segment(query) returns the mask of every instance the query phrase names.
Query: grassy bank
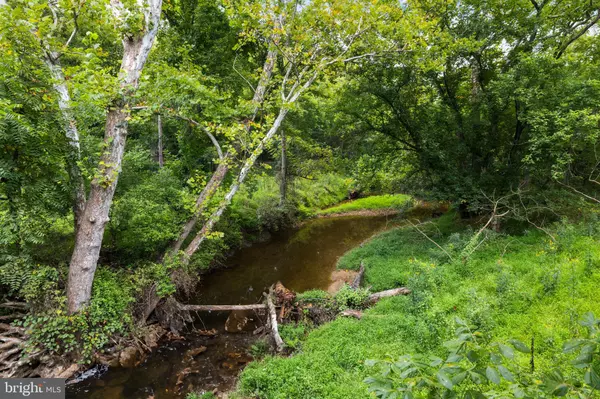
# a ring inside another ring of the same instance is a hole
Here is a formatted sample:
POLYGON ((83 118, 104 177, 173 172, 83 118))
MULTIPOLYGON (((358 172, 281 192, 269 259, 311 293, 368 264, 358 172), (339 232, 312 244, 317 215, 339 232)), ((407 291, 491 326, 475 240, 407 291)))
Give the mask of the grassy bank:
POLYGON ((408 286, 413 292, 411 296, 386 299, 365 312, 361 320, 340 318, 311 332, 303 342, 299 351, 289 358, 270 357, 250 365, 241 376, 240 391, 244 396, 264 398, 368 398, 367 385, 361 381, 376 372, 365 364, 366 359, 397 358, 406 353, 436 354, 442 356, 448 352, 441 343, 453 338, 457 315, 483 333, 490 342, 506 341, 514 337, 528 343, 535 335, 537 372, 549 371, 556 365, 561 365, 568 376, 582 372, 569 365, 568 356, 561 353, 562 344, 567 340, 584 332, 578 321, 589 310, 600 316, 600 304, 597 300, 597 288, 600 281, 600 223, 593 217, 575 224, 560 223, 550 230, 556 241, 538 230, 523 230, 521 235, 492 235, 466 260, 458 260, 468 252, 472 231, 458 220, 455 214, 451 213, 421 228, 443 248, 446 253, 410 226, 383 233, 364 245, 349 252, 339 261, 339 268, 356 268, 362 259, 366 266, 365 284, 375 291, 400 286, 408 286))
POLYGON ((345 202, 335 206, 321 210, 317 213, 320 215, 327 215, 353 213, 359 211, 370 211, 391 210, 395 210, 405 205, 410 201, 411 197, 403 194, 389 194, 387 195, 376 195, 345 202))

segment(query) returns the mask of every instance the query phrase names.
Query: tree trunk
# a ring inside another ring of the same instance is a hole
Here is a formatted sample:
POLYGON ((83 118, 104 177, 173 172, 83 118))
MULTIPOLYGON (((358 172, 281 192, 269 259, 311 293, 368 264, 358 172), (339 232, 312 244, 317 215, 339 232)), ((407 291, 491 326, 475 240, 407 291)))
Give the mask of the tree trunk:
POLYGON ((276 119, 268 132, 245 162, 238 176, 230 187, 228 192, 217 208, 210 216, 203 226, 185 250, 185 257, 184 262, 189 262, 189 258, 196 252, 200 245, 206 238, 220 218, 222 214, 229 204, 245 179, 250 170, 262 152, 266 144, 269 142, 279 129, 288 112, 287 107, 282 107, 276 119))
POLYGON ((229 168, 226 162, 221 162, 213 174, 211 178, 198 197, 196 203, 194 215, 188 221, 185 225, 182 232, 175 243, 174 243, 170 251, 174 254, 180 250, 184 242, 191 232, 205 209, 210 199, 220 186, 224 179, 229 168))
POLYGON ((86 200, 85 185, 81 171, 78 165, 80 158, 80 145, 78 131, 71 107, 70 106, 71 100, 62 69, 58 59, 58 53, 50 53, 45 55, 45 62, 50 71, 54 81, 53 86, 58 95, 58 103, 62 116, 65 133, 70 145, 70 149, 68 159, 68 171, 72 187, 72 203, 74 215, 75 231, 77 230, 84 212, 86 200))
MULTIPOLYGON (((229 169, 227 162, 229 161, 227 153, 220 161, 219 166, 197 199, 195 207, 196 211, 192 217, 185 225, 180 235, 177 240, 173 245, 170 252, 173 254, 179 251, 198 221, 202 213, 211 199, 222 183, 229 169)), ((277 56, 276 50, 270 49, 267 55, 259 81, 254 93, 252 101, 254 105, 253 113, 246 127, 248 133, 251 129, 251 122, 254 122, 258 114, 260 107, 263 102, 269 83, 271 79, 277 56)))
POLYGON ((281 159, 280 182, 280 208, 284 205, 286 201, 287 187, 287 168, 286 145, 286 137, 283 129, 281 132, 281 159))
POLYGON ((163 146, 162 139, 163 133, 162 126, 161 115, 157 116, 158 138, 158 146, 157 144, 158 160, 159 166, 161 169, 164 165, 163 154, 163 146))
MULTIPOLYGON (((92 286, 99 256, 106 223, 109 221, 109 213, 117 183, 125 147, 130 110, 129 104, 138 85, 138 81, 159 28, 162 0, 149 0, 145 15, 146 29, 141 36, 126 36, 123 40, 124 51, 119 79, 123 97, 115 101, 109 108, 106 121, 104 142, 107 148, 101 157, 98 168, 98 174, 91 183, 90 195, 85 207, 76 236, 75 246, 70 263, 67 291, 68 309, 70 313, 79 311, 88 304, 91 296, 92 286)), ((115 0, 111 4, 116 19, 122 19, 122 4, 115 0)))

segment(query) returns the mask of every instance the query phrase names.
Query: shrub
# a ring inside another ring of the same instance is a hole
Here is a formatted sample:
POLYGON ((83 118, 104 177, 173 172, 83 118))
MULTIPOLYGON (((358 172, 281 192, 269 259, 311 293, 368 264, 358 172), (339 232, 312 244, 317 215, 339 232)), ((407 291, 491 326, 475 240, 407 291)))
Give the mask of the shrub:
POLYGON ((269 354, 271 348, 269 343, 267 339, 261 338, 263 339, 259 339, 251 345, 250 350, 250 355, 255 359, 261 359, 268 354, 269 354))
POLYGON ((369 297, 370 293, 368 289, 363 288, 353 289, 349 285, 344 285, 334 296, 334 298, 336 305, 339 310, 344 310, 349 308, 356 309, 360 309, 364 308, 369 297))
POLYGON ((125 278, 123 273, 116 273, 104 268, 99 268, 96 273, 91 301, 86 309, 74 315, 66 315, 66 297, 55 297, 55 302, 61 304, 60 308, 47 309, 41 313, 37 313, 27 316, 22 324, 27 330, 29 335, 27 351, 34 351, 38 349, 44 349, 53 354, 62 355, 71 355, 75 358, 79 358, 84 362, 91 361, 94 353, 104 347, 114 336, 128 333, 132 322, 130 307, 134 300, 132 284, 125 278))
POLYGON ((308 328, 305 324, 301 323, 289 323, 287 324, 280 325, 279 331, 282 339, 286 345, 288 347, 292 349, 299 349, 301 342, 308 332, 308 328))

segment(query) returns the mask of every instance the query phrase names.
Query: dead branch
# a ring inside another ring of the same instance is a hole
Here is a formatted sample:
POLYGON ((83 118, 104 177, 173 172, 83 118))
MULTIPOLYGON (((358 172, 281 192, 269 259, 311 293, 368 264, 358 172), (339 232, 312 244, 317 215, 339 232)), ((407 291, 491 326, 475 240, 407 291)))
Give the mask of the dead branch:
POLYGON ((191 311, 223 311, 246 310, 253 310, 266 309, 268 305, 262 304, 253 304, 249 305, 180 305, 180 310, 191 311))
POLYGON ((452 262, 454 261, 453 257, 441 246, 436 242, 432 239, 425 233, 416 225, 409 220, 407 220, 408 223, 426 238, 444 252, 452 262))
POLYGON ((353 289, 358 289, 361 285, 365 270, 364 262, 362 260, 361 262, 358 274, 355 278, 350 286, 353 289))
POLYGON ((273 286, 271 286, 269 290, 269 294, 267 295, 266 300, 269 311, 270 321, 270 325, 277 349, 278 352, 282 352, 285 347, 285 345, 279 334, 277 321, 276 310, 272 300, 273 294, 273 286))
POLYGON ((344 310, 341 314, 340 312, 340 316, 347 317, 351 317, 355 318, 359 320, 362 318, 362 312, 358 310, 350 309, 346 310, 344 310))
POLYGON ((26 310, 28 306, 27 305, 26 303, 20 302, 7 302, 3 303, 0 303, 0 308, 14 309, 21 310, 26 310))
POLYGON ((392 289, 379 292, 369 295, 367 302, 372 305, 380 300, 380 299, 390 297, 402 295, 407 295, 411 294, 411 290, 405 287, 401 287, 392 289))

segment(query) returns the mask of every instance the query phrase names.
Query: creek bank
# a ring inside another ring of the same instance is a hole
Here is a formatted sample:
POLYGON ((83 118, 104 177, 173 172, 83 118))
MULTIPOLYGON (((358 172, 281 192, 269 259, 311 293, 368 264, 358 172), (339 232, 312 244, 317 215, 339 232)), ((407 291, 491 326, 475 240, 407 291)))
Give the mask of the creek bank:
MULTIPOLYGON (((301 292, 313 289, 326 290, 332 282, 331 275, 336 269, 337 259, 350 249, 360 244, 377 232, 384 230, 392 225, 387 217, 357 217, 347 216, 336 218, 315 218, 298 228, 282 231, 270 240, 242 249, 229 258, 225 268, 216 269, 203 275, 196 295, 188 303, 199 305, 255 304, 262 301, 262 295, 273 283, 280 281, 292 291, 301 292)), ((135 368, 110 367, 105 373, 69 387, 68 399, 87 399, 92 395, 113 394, 106 389, 116 390, 115 385, 122 388, 121 394, 125 397, 135 398, 134 393, 152 390, 161 394, 156 397, 167 398, 178 397, 174 392, 178 374, 185 369, 182 360, 188 350, 202 346, 207 350, 194 357, 196 364, 185 366, 199 372, 186 374, 180 387, 181 392, 197 391, 211 391, 226 392, 234 388, 239 373, 246 365, 246 357, 252 345, 260 346, 264 333, 264 317, 256 318, 250 313, 251 323, 258 325, 258 334, 252 335, 257 330, 232 333, 238 329, 237 323, 249 315, 231 317, 227 331, 225 325, 230 312, 203 312, 193 313, 194 322, 186 327, 190 331, 183 334, 184 340, 173 340, 166 334, 155 349, 135 368), (204 336, 200 334, 212 329, 218 333, 212 336, 204 336)), ((241 326, 242 331, 251 327, 241 326)))

